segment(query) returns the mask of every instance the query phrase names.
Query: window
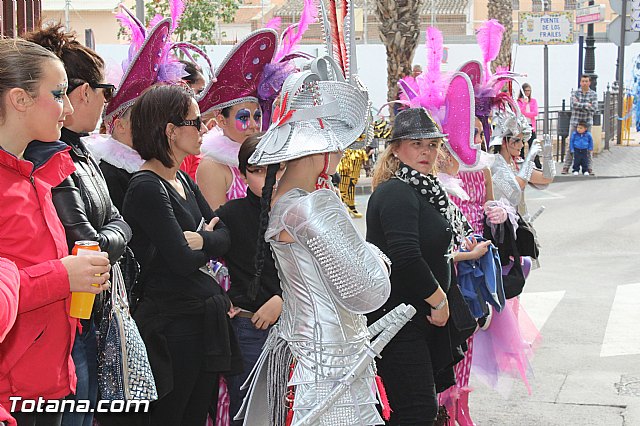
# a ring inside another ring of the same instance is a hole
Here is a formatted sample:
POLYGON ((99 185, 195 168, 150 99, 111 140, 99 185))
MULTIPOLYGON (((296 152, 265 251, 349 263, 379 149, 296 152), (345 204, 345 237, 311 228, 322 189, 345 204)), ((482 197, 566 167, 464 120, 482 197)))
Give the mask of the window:
POLYGON ((564 5, 565 10, 575 10, 577 7, 577 0, 565 0, 565 7, 564 5))
POLYGON ((520 9, 520 1, 518 0, 512 0, 512 7, 514 11, 516 11, 520 9))

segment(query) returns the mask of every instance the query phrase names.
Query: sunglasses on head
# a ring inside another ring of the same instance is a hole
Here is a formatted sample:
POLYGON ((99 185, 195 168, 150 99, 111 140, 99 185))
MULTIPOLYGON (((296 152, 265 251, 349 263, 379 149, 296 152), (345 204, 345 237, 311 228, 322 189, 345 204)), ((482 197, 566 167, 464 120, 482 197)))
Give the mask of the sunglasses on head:
POLYGON ((183 120, 180 122, 172 123, 175 125, 180 127, 187 126, 192 126, 199 130, 200 130, 203 124, 201 116, 197 116, 195 119, 191 120, 183 120))

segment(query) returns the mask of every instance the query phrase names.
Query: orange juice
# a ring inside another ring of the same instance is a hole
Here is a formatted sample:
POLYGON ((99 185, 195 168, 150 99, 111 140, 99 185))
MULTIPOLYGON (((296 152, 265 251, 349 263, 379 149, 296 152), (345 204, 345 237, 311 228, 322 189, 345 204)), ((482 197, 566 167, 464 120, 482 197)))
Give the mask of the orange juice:
MULTIPOLYGON (((75 318, 86 319, 90 318, 95 298, 95 294, 86 292, 72 292, 70 310, 70 316, 75 318)), ((99 244, 95 241, 76 241, 71 254, 80 256, 94 254, 93 252, 100 252, 99 244)), ((93 285, 97 287, 98 283, 93 285)))

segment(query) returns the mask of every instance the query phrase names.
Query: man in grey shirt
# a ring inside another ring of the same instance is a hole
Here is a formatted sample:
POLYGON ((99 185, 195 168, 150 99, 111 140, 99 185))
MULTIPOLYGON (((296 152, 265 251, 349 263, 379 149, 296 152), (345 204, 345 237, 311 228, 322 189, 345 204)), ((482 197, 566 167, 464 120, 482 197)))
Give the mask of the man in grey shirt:
MULTIPOLYGON (((582 75, 580 81, 580 90, 572 92, 571 101, 572 114, 571 116, 569 134, 570 135, 575 131, 578 123, 584 121, 587 126, 587 131, 590 131, 593 123, 593 116, 597 109, 598 103, 596 92, 590 89, 591 79, 589 75, 582 75)), ((568 174, 569 168, 573 162, 573 155, 569 149, 569 145, 567 145, 567 150, 565 156, 565 160, 561 174, 568 174)), ((591 152, 589 152, 588 165, 589 174, 593 174, 592 165, 592 159, 591 152)))

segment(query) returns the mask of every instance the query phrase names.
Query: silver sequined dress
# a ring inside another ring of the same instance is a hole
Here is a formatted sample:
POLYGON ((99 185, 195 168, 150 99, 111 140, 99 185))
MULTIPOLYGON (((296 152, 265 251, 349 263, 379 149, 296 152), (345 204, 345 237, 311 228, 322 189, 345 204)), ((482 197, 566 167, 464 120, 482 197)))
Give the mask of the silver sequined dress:
POLYGON ((498 154, 494 154, 495 159, 490 169, 491 171, 494 196, 495 200, 505 199, 512 207, 516 208, 522 217, 528 219, 528 214, 524 196, 524 191, 520 186, 516 177, 516 171, 511 168, 502 155, 498 154))
MULTIPOLYGON (((341 201, 332 190, 318 190, 311 193, 295 188, 282 196, 274 205, 265 237, 271 245, 282 285, 284 302, 281 316, 277 325, 279 337, 285 340, 297 362, 289 384, 295 386, 294 414, 293 425, 314 406, 323 400, 334 386, 365 353, 370 339, 364 314, 381 306, 389 296, 390 286, 387 267, 379 250, 364 240, 357 231, 341 201), (277 241, 282 231, 286 231, 296 242, 288 243, 277 241)), ((376 393, 373 362, 330 409, 321 416, 318 425, 344 426, 384 424, 375 407, 376 393)), ((250 412, 245 418, 245 424, 254 417, 250 412)))

